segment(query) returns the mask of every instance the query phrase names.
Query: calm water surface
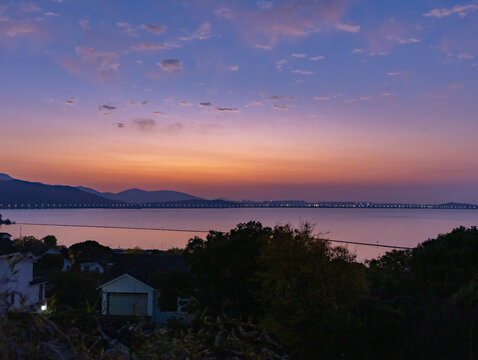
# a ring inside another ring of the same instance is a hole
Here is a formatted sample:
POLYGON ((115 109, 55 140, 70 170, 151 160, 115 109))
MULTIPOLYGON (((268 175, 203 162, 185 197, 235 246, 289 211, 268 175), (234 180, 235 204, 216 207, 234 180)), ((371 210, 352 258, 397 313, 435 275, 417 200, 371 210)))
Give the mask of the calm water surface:
MULTIPOLYGON (((60 243, 68 246, 76 242, 91 239, 112 247, 133 247, 167 249, 171 247, 184 247, 188 239, 195 235, 202 236, 207 234, 198 231, 218 230, 227 231, 239 223, 254 220, 262 222, 266 226, 289 223, 296 226, 303 222, 309 222, 315 225, 315 232, 325 234, 326 238, 333 239, 384 244, 412 247, 425 240, 447 232, 460 225, 467 226, 478 225, 478 210, 432 210, 388 209, 253 209, 239 208, 241 209, 84 209, 0 210, 3 217, 21 223, 127 227, 187 230, 179 231, 74 227, 65 227, 42 225, 29 225, 19 224, 1 227, 0 231, 6 231, 15 236, 24 235, 33 235, 39 238, 49 234, 55 235, 60 243)), ((348 245, 349 249, 357 254, 359 260, 375 257, 385 252, 382 248, 353 245, 348 245)))

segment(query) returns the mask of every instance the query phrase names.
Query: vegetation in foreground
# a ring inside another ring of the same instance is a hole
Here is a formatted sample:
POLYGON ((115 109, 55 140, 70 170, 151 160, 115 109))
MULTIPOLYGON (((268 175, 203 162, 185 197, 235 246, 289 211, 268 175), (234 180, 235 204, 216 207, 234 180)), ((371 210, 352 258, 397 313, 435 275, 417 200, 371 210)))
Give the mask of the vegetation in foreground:
MULTIPOLYGON (((314 235, 307 224, 296 230, 289 226, 265 227, 256 222, 241 224, 227 233, 210 232, 206 239, 192 238, 183 251, 190 270, 184 277, 176 274, 167 281, 163 291, 189 297, 190 323, 171 322, 166 329, 132 319, 128 321, 99 317, 97 309, 97 285, 101 280, 100 274, 85 274, 75 270, 57 275, 53 282, 51 315, 10 316, 0 321, 0 358, 96 359, 113 357, 131 359, 273 359, 281 358, 302 359, 475 359, 478 355, 478 231, 476 227, 456 229, 435 239, 426 241, 412 250, 395 250, 364 264, 356 262, 355 258, 345 247, 332 247, 329 242, 314 235)), ((82 251, 91 251, 91 247, 77 246, 73 249, 79 257, 82 251)))

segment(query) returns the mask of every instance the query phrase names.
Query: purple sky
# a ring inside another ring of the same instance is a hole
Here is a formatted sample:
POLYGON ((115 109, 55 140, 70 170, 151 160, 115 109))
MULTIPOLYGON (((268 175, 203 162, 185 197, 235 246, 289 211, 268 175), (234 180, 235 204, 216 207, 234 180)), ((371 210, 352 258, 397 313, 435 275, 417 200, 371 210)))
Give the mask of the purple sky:
POLYGON ((352 200, 426 202, 460 201, 478 203, 478 1, 384 0, 260 1, 112 1, 76 0, 0 1, 0 171, 21 179, 58 184, 84 185, 105 191, 120 191, 133 186, 151 190, 172 189, 210 198, 255 199, 352 200))

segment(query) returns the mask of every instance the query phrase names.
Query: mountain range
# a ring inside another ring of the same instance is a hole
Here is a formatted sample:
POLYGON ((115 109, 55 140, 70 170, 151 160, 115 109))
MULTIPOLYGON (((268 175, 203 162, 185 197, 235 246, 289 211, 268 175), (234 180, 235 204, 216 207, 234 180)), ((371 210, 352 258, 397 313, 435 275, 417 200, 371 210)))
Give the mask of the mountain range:
POLYGON ((49 185, 37 182, 32 182, 15 179, 8 175, 0 173, 0 207, 13 206, 113 206, 118 206, 123 204, 168 203, 198 200, 198 201, 205 200, 198 197, 184 193, 173 191, 164 190, 158 191, 147 191, 139 189, 131 189, 116 193, 105 192, 103 193, 91 188, 80 186, 76 187, 60 185, 49 185))

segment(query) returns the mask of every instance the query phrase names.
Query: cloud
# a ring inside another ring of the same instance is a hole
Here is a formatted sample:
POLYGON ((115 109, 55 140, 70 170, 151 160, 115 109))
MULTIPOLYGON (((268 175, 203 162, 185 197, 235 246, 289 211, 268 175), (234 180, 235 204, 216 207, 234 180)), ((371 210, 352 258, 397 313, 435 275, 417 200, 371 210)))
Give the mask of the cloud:
POLYGON ((215 15, 221 18, 232 19, 233 15, 231 9, 227 8, 220 8, 214 11, 215 15))
POLYGON ((64 104, 69 105, 75 105, 78 99, 75 97, 71 97, 65 101, 64 104))
POLYGON ((43 14, 45 15, 44 16, 56 17, 60 16, 59 14, 52 12, 47 12, 43 14))
POLYGON ((388 72, 387 75, 390 76, 397 76, 402 75, 402 72, 388 72))
POLYGON ((118 54, 114 52, 108 51, 98 51, 93 48, 89 47, 79 46, 75 46, 75 53, 80 56, 82 60, 90 63, 94 63, 98 68, 99 72, 104 72, 112 70, 115 71, 119 68, 119 64, 115 62, 118 58, 118 54))
POLYGON ((272 46, 268 45, 256 44, 255 43, 254 48, 266 50, 272 50, 272 46))
POLYGON ((314 74, 314 72, 305 70, 297 69, 291 70, 292 73, 296 73, 304 75, 310 75, 314 74))
POLYGON ((392 93, 388 92, 384 92, 380 95, 382 96, 387 97, 394 95, 392 93))
POLYGON ((292 56, 298 58, 304 58, 308 55, 305 53, 300 53, 296 54, 298 53, 293 53, 292 56))
POLYGON ((166 30, 166 26, 162 24, 157 23, 154 23, 150 24, 141 24, 141 28, 146 31, 153 34, 158 35, 159 35, 165 32, 166 30))
POLYGON ((111 105, 106 104, 98 106, 98 110, 103 111, 103 110, 108 111, 116 110, 118 108, 116 107, 111 105))
POLYGON ((179 45, 173 42, 163 43, 151 43, 145 42, 131 47, 131 49, 138 51, 153 51, 168 50, 172 49, 180 47, 179 46, 179 45))
POLYGON ((177 72, 182 70, 183 66, 181 61, 177 59, 166 59, 157 63, 158 66, 160 66, 161 70, 167 72, 177 72))
POLYGON ((208 102, 203 102, 198 104, 203 107, 208 107, 212 106, 212 103, 208 102))
POLYGON ((237 65, 233 65, 228 68, 232 71, 238 71, 240 67, 237 65))
POLYGON ((229 13, 228 19, 239 27, 239 31, 250 45, 259 48, 269 50, 278 43, 284 40, 292 40, 299 37, 305 37, 320 32, 322 28, 326 28, 340 21, 347 6, 347 2, 343 0, 292 0, 286 1, 268 2, 268 6, 254 9, 243 7, 237 7, 233 12, 229 13))
POLYGON ((265 104, 260 101, 253 101, 251 102, 247 105, 254 106, 262 106, 265 104))
POLYGON ((276 110, 283 111, 287 111, 290 109, 287 106, 283 105, 273 105, 273 109, 276 110))
POLYGON ((365 51, 363 49, 357 48, 351 51, 353 52, 351 53, 356 54, 361 54, 365 51))
POLYGON ((462 87, 462 84, 458 83, 452 83, 450 84, 446 87, 450 90, 454 90, 458 89, 462 87))
POLYGON ((356 33, 360 31, 360 25, 358 25, 344 24, 340 23, 335 26, 339 31, 340 31, 352 33, 356 33))
POLYGON ((3 31, 7 36, 11 37, 15 37, 19 35, 28 34, 35 32, 38 28, 36 26, 28 22, 24 21, 19 21, 16 20, 12 21, 8 21, 6 26, 5 26, 3 31))
POLYGON ((116 123, 116 126, 119 128, 124 128, 125 126, 125 124, 120 122, 116 123))
POLYGON ((187 101, 180 101, 180 105, 183 106, 192 106, 193 104, 187 101))
POLYGON ((478 5, 474 4, 468 4, 466 5, 457 5, 451 8, 445 8, 437 9, 439 8, 434 9, 427 13, 423 14, 424 17, 431 17, 442 18, 453 14, 457 14, 462 17, 466 16, 469 11, 473 11, 478 9, 478 5))
POLYGON ((145 131, 149 131, 153 130, 156 126, 156 123, 154 119, 150 118, 138 118, 134 120, 134 122, 135 126, 140 130, 145 131))
POLYGON ((144 100, 143 102, 142 100, 140 104, 143 106, 147 105, 151 102, 147 100, 144 100))
POLYGON ((221 112, 222 112, 239 113, 240 111, 239 109, 235 108, 222 108, 216 107, 216 111, 221 112))
POLYGON ((282 71, 282 67, 287 63, 287 60, 285 59, 281 59, 283 60, 276 61, 276 66, 275 66, 278 71, 282 71))
POLYGON ((180 40, 185 41, 200 40, 204 40, 209 38, 212 36, 211 31, 211 24, 208 22, 203 22, 196 31, 188 36, 182 37, 180 37, 180 40))
POLYGON ((329 96, 325 96, 321 97, 314 97, 314 100, 321 101, 327 101, 331 99, 331 97, 329 96))
POLYGON ((370 53, 369 51, 369 56, 386 56, 390 54, 390 52, 386 51, 371 51, 370 53))
POLYGON ((323 60, 324 58, 324 56, 317 56, 315 57, 310 57, 309 60, 314 61, 323 60))
POLYGON ((419 39, 415 38, 402 39, 398 38, 397 41, 400 44, 417 43, 421 42, 420 41, 419 39))
POLYGON ((268 99, 272 101, 283 100, 288 100, 292 101, 297 99, 296 98, 291 96, 281 96, 273 95, 268 98, 268 99))
POLYGON ((33 2, 22 2, 21 4, 20 2, 19 10, 23 12, 32 13, 40 12, 41 10, 41 8, 33 2))
POLYGON ((165 113, 160 111, 154 111, 153 114, 156 115, 157 115, 161 117, 165 117, 167 118, 171 116, 165 113))
POLYGON ((456 55, 457 58, 461 60, 469 60, 474 58, 474 56, 468 53, 460 53, 456 55))

